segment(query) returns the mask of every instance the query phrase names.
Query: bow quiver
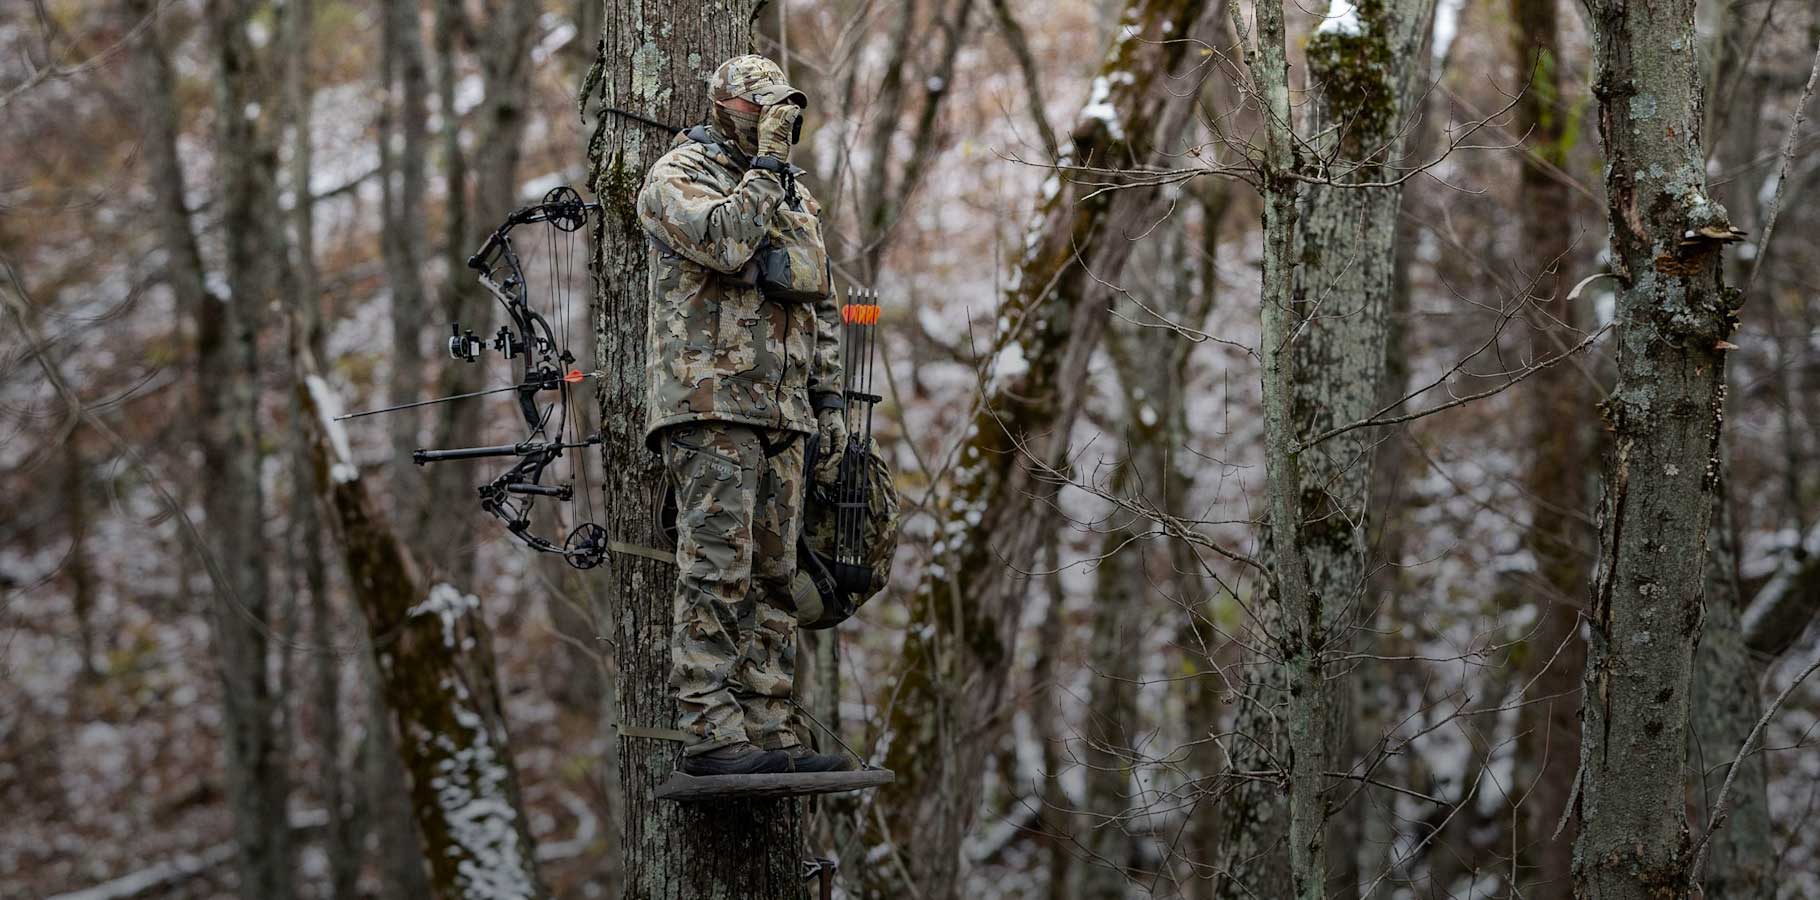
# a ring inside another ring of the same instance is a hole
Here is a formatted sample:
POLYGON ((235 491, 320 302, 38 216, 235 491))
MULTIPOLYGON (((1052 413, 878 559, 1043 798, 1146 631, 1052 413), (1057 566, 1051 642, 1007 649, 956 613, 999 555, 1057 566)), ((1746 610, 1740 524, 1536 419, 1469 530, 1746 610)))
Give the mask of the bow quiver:
POLYGON ((797 550, 798 571, 791 585, 799 627, 813 630, 833 627, 848 618, 886 584, 898 537, 898 496, 890 471, 872 435, 873 410, 882 397, 873 392, 877 350, 876 326, 881 314, 875 290, 849 288, 841 312, 843 326, 842 343, 848 436, 834 485, 821 484, 813 476, 820 458, 819 434, 810 440, 805 456, 806 494, 797 550))

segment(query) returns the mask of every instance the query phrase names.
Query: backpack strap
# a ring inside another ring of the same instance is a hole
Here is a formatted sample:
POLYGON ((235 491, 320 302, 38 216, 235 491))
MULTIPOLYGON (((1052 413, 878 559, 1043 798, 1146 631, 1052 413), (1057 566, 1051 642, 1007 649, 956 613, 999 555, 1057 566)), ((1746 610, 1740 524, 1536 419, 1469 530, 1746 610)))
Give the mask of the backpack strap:
MULTIPOLYGON (((698 124, 685 130, 684 136, 693 141, 719 150, 737 161, 744 157, 744 153, 736 153, 729 151, 721 140, 717 139, 712 130, 705 124, 698 124)), ((772 169, 780 174, 793 178, 806 174, 806 170, 793 164, 779 161, 775 166, 768 165, 759 167, 772 169)), ((750 159, 745 167, 751 167, 750 159)))
POLYGON ((684 133, 686 137, 695 142, 717 148, 722 148, 722 144, 713 135, 712 131, 704 124, 697 124, 687 129, 684 133))
POLYGON ((718 151, 741 166, 742 170, 754 168, 759 168, 774 172, 782 182, 785 190, 785 199, 793 209, 801 209, 801 203, 795 188, 795 180, 798 175, 803 174, 805 170, 769 156, 750 158, 743 153, 729 150, 724 143, 718 139, 706 124, 698 124, 686 130, 683 134, 690 140, 718 151))

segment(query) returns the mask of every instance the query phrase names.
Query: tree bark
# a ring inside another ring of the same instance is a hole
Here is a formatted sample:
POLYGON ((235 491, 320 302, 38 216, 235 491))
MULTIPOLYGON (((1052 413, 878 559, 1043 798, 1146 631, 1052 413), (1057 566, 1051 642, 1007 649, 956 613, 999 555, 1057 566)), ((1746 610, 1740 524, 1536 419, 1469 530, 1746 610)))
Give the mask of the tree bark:
MULTIPOLYGON (((1065 180, 1058 171, 1045 184, 1022 256, 1001 307, 993 379, 958 454, 951 490, 940 500, 935 560, 910 602, 910 618, 885 735, 887 767, 898 773, 898 782, 880 790, 866 843, 879 862, 860 872, 869 892, 904 895, 910 882, 924 898, 958 896, 962 841, 975 819, 982 768, 1004 730, 1003 704, 1025 592, 1024 577, 1041 550, 1043 525, 1032 523, 1055 486, 1029 470, 1029 461, 1052 462, 1064 449, 1081 401, 1080 385, 1107 318, 1112 293, 1101 284, 1118 280, 1134 239, 1150 224, 1161 197, 1142 188, 1095 193, 1092 186, 1065 180)), ((1176 140, 1199 90, 1162 91, 1155 88, 1200 60, 1186 49, 1211 35, 1209 5, 1201 0, 1131 0, 1096 79, 1089 104, 1077 122, 1064 163, 1121 168, 1144 163, 1176 140), (1189 40, 1159 41, 1167 21, 1189 40)))
MULTIPOLYGON (((422 342, 425 318, 422 272, 427 117, 426 100, 428 89, 418 0, 396 0, 386 4, 382 26, 381 106, 378 139, 382 194, 381 243, 390 293, 390 322, 392 333, 388 395, 390 404, 404 404, 423 399, 424 357, 422 342)), ((397 505, 410 514, 421 507, 423 475, 412 462, 412 451, 422 445, 419 433, 421 410, 405 409, 388 414, 392 449, 389 484, 397 505)), ((466 269, 450 273, 458 278, 466 269)))
MULTIPOLYGON (((1714 828, 1713 806, 1731 770, 1731 761, 1750 736, 1763 710, 1760 689, 1764 669, 1751 653, 1739 623, 1743 601, 1736 564, 1738 560, 1723 484, 1706 584, 1706 620, 1696 652, 1690 755, 1695 779, 1694 806, 1705 829, 1714 828)), ((1773 842, 1767 791, 1768 767, 1764 753, 1745 755, 1728 796, 1723 825, 1713 837, 1705 871, 1695 875, 1703 881, 1706 897, 1730 900, 1775 900, 1777 884, 1773 876, 1779 854, 1773 842)))
MULTIPOLYGON (((439 73, 441 78, 445 154, 449 157, 449 194, 452 206, 445 251, 448 255, 447 320, 483 331, 479 324, 492 321, 494 301, 467 276, 466 258, 520 204, 518 172, 528 115, 531 44, 538 16, 535 0, 486 0, 483 21, 473 23, 460 0, 438 0, 437 15, 439 73), (474 187, 471 207, 467 201, 468 156, 461 146, 462 121, 454 115, 452 50, 456 37, 478 49, 484 96, 474 115, 477 123, 472 133, 474 187)), ((430 515, 423 528, 437 568, 459 583, 470 580, 474 572, 475 516, 430 515)), ((471 469, 448 465, 429 472, 430 509, 472 509, 474 488, 471 469)), ((436 446, 457 446, 483 431, 484 403, 451 403, 436 438, 436 446)), ((484 388, 486 373, 481 366, 445 360, 436 396, 451 396, 484 388)))
POLYGON ((210 0, 205 13, 214 55, 217 183, 220 189, 228 298, 196 310, 198 418, 203 467, 211 479, 202 500, 221 577, 214 606, 214 636, 223 690, 223 738, 227 748, 229 795, 241 843, 239 889, 244 897, 285 900, 293 895, 293 850, 287 812, 289 773, 279 714, 283 701, 268 672, 269 594, 259 407, 260 374, 266 367, 258 349, 267 307, 275 298, 285 253, 282 237, 269 223, 277 160, 272 110, 278 98, 266 94, 268 61, 256 56, 246 27, 255 10, 248 0, 210 0))
MULTIPOLYGON (((654 520, 665 478, 658 458, 645 449, 645 344, 648 296, 647 239, 636 218, 635 199, 647 168, 671 146, 672 135, 612 114, 602 114, 588 145, 590 184, 603 209, 591 255, 597 364, 604 372, 601 398, 606 529, 614 540, 647 547, 666 546, 654 520)), ((653 791, 672 771, 678 747, 662 740, 621 736, 622 840, 625 849, 624 896, 630 900, 795 900, 801 893, 800 801, 693 804, 659 803, 653 791)), ((698 16, 693 5, 671 0, 614 0, 606 6, 599 58, 583 87, 583 100, 598 93, 601 104, 676 124, 703 121, 707 110, 706 81, 721 61, 747 51, 753 2, 742 2, 716 16, 698 16)), ((665 729, 675 727, 675 706, 668 682, 674 568, 639 556, 611 554, 596 583, 611 617, 618 660, 618 708, 605 711, 616 724, 665 729)))
POLYGON ((547 895, 537 880, 534 845, 523 809, 500 701, 500 687, 488 632, 476 599, 445 583, 427 584, 417 563, 369 494, 349 453, 347 435, 333 419, 340 405, 307 356, 297 362, 305 377, 295 390, 306 415, 317 492, 330 514, 348 573, 371 636, 379 678, 409 782, 432 897, 449 900, 540 900, 547 895))
MULTIPOLYGON (((400 746, 400 738, 386 698, 385 687, 376 652, 369 646, 368 657, 362 661, 362 681, 369 711, 360 760, 365 796, 357 798, 357 803, 364 804, 377 836, 381 896, 389 900, 420 900, 431 895, 430 880, 423 856, 424 841, 414 807, 411 784, 400 746)), ((371 643, 371 635, 362 636, 371 643)))
MULTIPOLYGON (((1534 570, 1518 577, 1538 618, 1517 660, 1522 683, 1534 683, 1519 716, 1516 785, 1529 787, 1516 798, 1520 886, 1533 891, 1560 891, 1571 883, 1573 825, 1554 835, 1570 799, 1580 751, 1578 687, 1584 675, 1585 645, 1578 637, 1583 590, 1589 576, 1595 538, 1583 514, 1590 506, 1590 472, 1596 464, 1596 435, 1587 411, 1594 401, 1588 378, 1575 366, 1558 365, 1538 371, 1521 392, 1531 454, 1525 477, 1530 519, 1521 545, 1534 560, 1534 570)), ((1529 89, 1518 100, 1514 128, 1530 137, 1519 175, 1521 251, 1539 313, 1530 317, 1533 343, 1526 356, 1532 359, 1558 354, 1579 341, 1591 318, 1583 304, 1564 299, 1582 256, 1575 253, 1575 232, 1563 224, 1575 220, 1574 194, 1566 170, 1573 129, 1568 109, 1563 109, 1558 0, 1512 0, 1513 46, 1521 70, 1530 74, 1529 89)))
MULTIPOLYGON (((1397 287, 1397 243, 1402 188, 1340 185, 1310 185, 1298 220, 1297 333, 1293 340, 1292 407, 1295 432, 1306 437, 1368 416, 1384 398, 1391 309, 1397 287)), ((1305 131, 1341 182, 1388 182, 1398 175, 1418 83, 1427 70, 1424 59, 1435 0, 1385 0, 1358 5, 1358 31, 1319 28, 1307 45, 1309 79, 1319 95, 1307 107, 1305 131)), ((1370 505, 1377 433, 1361 429, 1323 442, 1302 454, 1301 530, 1312 593, 1329 654, 1372 653, 1376 634, 1368 588, 1374 524, 1379 515, 1370 505)), ((1342 662, 1323 659, 1326 709, 1318 715, 1323 770, 1350 769, 1354 735, 1352 725, 1361 687, 1357 679, 1332 680, 1333 674, 1353 668, 1342 662)), ((1335 831, 1328 846, 1330 899, 1357 896, 1357 849, 1361 817, 1345 798, 1358 795, 1358 784, 1339 784, 1325 803, 1335 831)))
POLYGON ((1582 777, 1574 876, 1576 894, 1597 900, 1688 896, 1690 882, 1685 780, 1693 655, 1702 627, 1702 573, 1719 464, 1717 450, 1725 396, 1725 341, 1735 328, 1738 293, 1724 284, 1719 240, 1730 228, 1724 209, 1708 196, 1701 138, 1701 74, 1693 23, 1694 0, 1663 0, 1646 4, 1596 0, 1588 4, 1595 41, 1596 82, 1611 231, 1612 265, 1619 283, 1616 321, 1618 383, 1602 410, 1611 439, 1600 505, 1600 551, 1592 579, 1589 646, 1583 700, 1582 777))
MULTIPOLYGON (((1306 49, 1314 97, 1304 126, 1321 161, 1317 171, 1341 183, 1311 185, 1304 194, 1290 178, 1293 156, 1280 4, 1257 3, 1258 43, 1251 76, 1264 105, 1266 139, 1261 171, 1265 194, 1262 346, 1270 540, 1276 609, 1262 617, 1273 655, 1284 661, 1280 692, 1267 686, 1248 700, 1238 726, 1265 728, 1276 702, 1286 703, 1286 745, 1246 734, 1249 759, 1287 761, 1287 814, 1259 808, 1282 803, 1272 783, 1254 781, 1241 786, 1226 856, 1225 897, 1267 889, 1286 849, 1294 895, 1313 899, 1327 894, 1326 773, 1349 742, 1350 683, 1335 681, 1330 655, 1344 651, 1360 622, 1366 587, 1371 459, 1376 436, 1361 429, 1304 449, 1299 439, 1369 415, 1382 399, 1389 310, 1395 288, 1398 188, 1349 186, 1394 179, 1414 77, 1432 16, 1433 0, 1360 4, 1355 27, 1318 26, 1306 49), (1286 820, 1287 847, 1276 832, 1286 820)), ((1341 875, 1353 872, 1351 841, 1336 853, 1341 875)))
MULTIPOLYGON (((237 367, 230 335, 239 329, 249 341, 253 336, 244 320, 260 295, 249 281, 247 235, 234 235, 233 263, 239 282, 230 284, 242 301, 233 303, 209 291, 187 204, 177 141, 181 120, 174 75, 155 19, 134 49, 134 74, 145 88, 144 143, 155 199, 155 226, 165 254, 165 280, 176 298, 178 309, 194 323, 197 357, 198 434, 205 469, 217 480, 204 495, 207 523, 221 543, 200 549, 215 585, 211 638, 223 689, 223 729, 230 802, 235 818, 242 896, 284 898, 290 893, 290 836, 284 803, 288 785, 271 713, 262 617, 265 600, 258 471, 251 391, 257 381, 237 367)), ((220 56, 218 109, 234 110, 220 137, 224 139, 245 127, 244 102, 234 105, 247 89, 245 44, 218 8, 209 8, 218 41, 227 42, 220 56)), ((230 191, 252 180, 253 196, 230 199, 235 225, 264 212, 258 204, 256 169, 248 173, 251 146, 222 154, 230 191)), ((151 0, 127 0, 129 19, 136 22, 153 15, 151 0)))
POLYGON ((1266 446, 1265 501, 1272 563, 1267 636, 1282 663, 1282 689, 1290 696, 1285 721, 1287 754, 1280 766, 1288 787, 1287 844, 1290 895, 1302 900, 1318 900, 1323 896, 1326 871, 1323 796, 1325 747, 1321 744, 1327 703, 1321 654, 1326 647, 1325 616, 1311 591, 1309 566, 1301 533, 1302 461, 1295 451, 1294 384, 1294 257, 1300 186, 1291 176, 1295 165, 1282 0, 1259 0, 1255 4, 1256 43, 1246 51, 1252 82, 1264 120, 1264 145, 1258 167, 1263 197, 1260 354, 1262 361, 1262 415, 1266 446))
MULTIPOLYGON (((1106 342, 1123 393, 1125 457, 1115 464, 1107 489, 1130 505, 1117 511, 1102 536, 1093 607, 1088 666, 1094 679, 1080 743, 1086 768, 1083 823, 1089 830, 1079 839, 1089 855, 1073 897, 1118 900, 1131 892, 1135 876, 1125 870, 1134 850, 1130 819, 1146 814, 1133 789, 1132 771, 1146 758, 1137 741, 1148 731, 1137 702, 1150 631, 1158 619, 1202 594, 1193 558, 1173 541, 1159 540, 1149 510, 1178 511, 1194 489, 1194 470, 1183 466, 1189 432, 1184 399, 1193 342, 1175 339, 1165 348, 1156 346, 1154 322, 1113 321, 1106 342)), ((1150 283, 1157 297, 1147 305, 1160 316, 1193 329, 1206 323, 1214 295, 1194 289, 1195 270, 1185 264, 1184 229, 1176 229, 1161 253, 1147 253, 1138 266, 1152 266, 1159 275, 1150 283)), ((1203 228, 1216 232, 1226 186, 1221 182, 1204 205, 1203 228)), ((1212 801, 1194 815, 1212 816, 1212 801)), ((1218 244, 1211 237, 1200 249, 1213 250, 1218 244)), ((1213 726, 1189 719, 1190 728, 1213 726)))

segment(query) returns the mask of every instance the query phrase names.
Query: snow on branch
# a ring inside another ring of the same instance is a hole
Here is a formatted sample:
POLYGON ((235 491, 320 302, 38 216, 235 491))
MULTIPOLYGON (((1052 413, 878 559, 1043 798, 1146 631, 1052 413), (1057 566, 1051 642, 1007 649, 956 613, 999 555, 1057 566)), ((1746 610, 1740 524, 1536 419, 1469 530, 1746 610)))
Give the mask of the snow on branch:
POLYGON ((331 479, 337 484, 344 484, 357 480, 359 473, 358 468, 353 461, 351 443, 345 428, 337 419, 341 412, 341 404, 338 396, 320 376, 312 374, 305 377, 306 385, 317 411, 319 420, 333 456, 330 469, 331 479))

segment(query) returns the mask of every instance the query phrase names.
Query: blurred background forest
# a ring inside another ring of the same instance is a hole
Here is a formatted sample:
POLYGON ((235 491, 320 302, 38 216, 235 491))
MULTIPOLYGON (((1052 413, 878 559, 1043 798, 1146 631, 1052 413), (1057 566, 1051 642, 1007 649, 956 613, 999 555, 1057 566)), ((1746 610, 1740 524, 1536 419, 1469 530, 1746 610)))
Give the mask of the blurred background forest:
MULTIPOLYGON (((465 261, 508 213, 567 183, 612 210, 602 154, 670 138, 605 111, 588 70, 645 62, 599 49, 600 35, 694 29, 591 0, 15 0, 0 13, 0 654, 0 897, 429 897, 419 835, 360 595, 311 452, 327 442, 299 386, 312 364, 349 410, 408 402, 506 383, 442 352, 450 321, 492 321, 465 261)), ((885 306, 880 434, 904 494, 905 536, 891 586, 838 632, 804 638, 806 702, 864 754, 899 771, 899 788, 811 807, 806 853, 840 858, 840 895, 996 898, 1287 897, 1284 690, 1271 648, 1266 413, 1260 388, 1260 273, 1270 246, 1254 165, 1269 143, 1225 1, 775 0, 750 15, 751 47, 779 61, 812 101, 796 159, 822 203, 839 282, 877 286, 885 306)), ((1612 269, 1590 15, 1574 0, 1385 0, 1285 8, 1296 124, 1339 158, 1388 143, 1389 214, 1304 211, 1300 263, 1327 274, 1297 302, 1334 303, 1384 290, 1337 320, 1375 324, 1291 410, 1315 431, 1483 398, 1335 437, 1308 476, 1333 502, 1305 525, 1333 560, 1310 569, 1333 584, 1324 892, 1331 897, 1568 897, 1586 604, 1594 564, 1617 285, 1612 269), (1359 70, 1346 41, 1393 24, 1359 70)), ((1686 805, 1696 836, 1759 714, 1820 655, 1820 226, 1820 129, 1789 134, 1820 42, 1820 5, 1786 0, 1716 0, 1697 9, 1706 180, 1745 237, 1725 250, 1726 279, 1748 290, 1729 344, 1720 479, 1689 713, 1686 805)), ((358 480, 415 562, 481 621, 536 876, 554 897, 619 897, 629 878, 622 845, 614 594, 600 579, 517 545, 473 500, 481 469, 412 466, 412 448, 517 441, 523 423, 497 396, 345 423, 358 480)), ((1820 897, 1820 685, 1810 680, 1785 698, 1737 774, 1729 820, 1702 874, 1712 897, 1820 897)), ((584 369, 608 368, 590 242, 642 255, 643 243, 605 228, 524 251, 584 369)), ((700 17, 745 16, 748 5, 657 4, 700 17)), ((590 485, 616 468, 577 453, 590 485)))

